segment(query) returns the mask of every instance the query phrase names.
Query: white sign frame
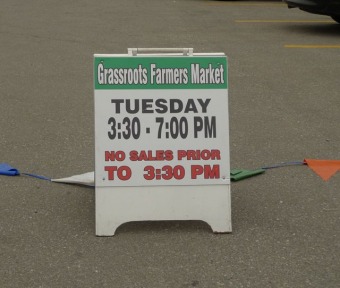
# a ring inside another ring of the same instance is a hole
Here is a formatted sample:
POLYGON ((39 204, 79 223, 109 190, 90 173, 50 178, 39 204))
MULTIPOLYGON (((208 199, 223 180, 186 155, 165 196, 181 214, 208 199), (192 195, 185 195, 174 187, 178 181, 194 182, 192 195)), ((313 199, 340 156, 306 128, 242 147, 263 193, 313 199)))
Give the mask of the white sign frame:
MULTIPOLYGON (((221 173, 211 179, 198 179, 192 180, 184 178, 179 181, 172 179, 165 181, 158 175, 160 181, 148 181, 132 178, 127 181, 118 181, 117 174, 114 181, 107 181, 108 171, 103 174, 103 166, 108 161, 103 156, 108 147, 107 136, 107 123, 108 112, 105 112, 106 106, 101 97, 111 93, 109 88, 105 93, 96 89, 96 83, 94 92, 95 102, 95 153, 96 157, 95 177, 96 181, 95 194, 96 222, 96 236, 113 236, 117 228, 124 223, 134 221, 186 220, 200 220, 209 224, 215 233, 226 233, 232 231, 231 219, 230 175, 228 101, 228 88, 216 91, 217 94, 223 92, 225 96, 222 104, 211 108, 218 109, 221 105, 225 114, 223 125, 219 123, 221 131, 217 130, 217 135, 224 135, 218 139, 223 145, 220 150, 222 162, 212 158, 208 162, 218 162, 221 167, 221 173)), ((165 49, 159 54, 148 54, 146 57, 213 57, 225 57, 224 53, 193 53, 191 47, 187 50, 183 49, 183 53, 175 53, 179 49, 165 49)), ((179 148, 174 148, 174 159, 166 163, 161 160, 162 165, 166 164, 184 167, 185 171, 189 171, 192 163, 198 164, 197 160, 180 162, 177 153, 179 148)), ((107 58, 132 57, 146 56, 138 54, 141 49, 129 49, 129 54, 94 55, 95 60, 101 57, 107 58)), ((135 166, 143 167, 147 163, 139 160, 135 166)), ((168 89, 160 90, 156 89, 160 95, 166 94, 168 89)), ((113 142, 119 147, 120 142, 117 136, 113 142)), ((155 132, 157 128, 151 126, 146 128, 155 132)), ((140 91, 136 89, 131 92, 140 95, 140 91)), ((152 152, 159 147, 151 145, 152 152)), ((133 175, 138 174, 142 176, 141 172, 135 172, 134 166, 133 175)), ((117 95, 117 91, 112 91, 112 96, 117 95)), ((95 66, 95 82, 97 76, 95 66)), ((175 147, 183 147, 183 143, 175 147)), ((135 145, 128 149, 136 149, 135 145)), ((120 91, 118 95, 125 95, 120 91)), ((155 52, 152 49, 146 52, 155 52)), ((206 143, 211 140, 205 139, 206 143)), ((123 151, 123 148, 116 151, 123 151)))

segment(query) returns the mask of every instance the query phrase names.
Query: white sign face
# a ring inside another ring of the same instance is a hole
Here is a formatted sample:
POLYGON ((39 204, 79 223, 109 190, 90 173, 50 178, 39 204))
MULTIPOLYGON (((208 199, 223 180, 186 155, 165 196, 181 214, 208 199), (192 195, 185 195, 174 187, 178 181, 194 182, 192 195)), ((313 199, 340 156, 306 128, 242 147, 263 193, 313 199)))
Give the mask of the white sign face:
POLYGON ((94 71, 95 77, 95 178, 97 187, 124 186, 199 185, 230 185, 229 147, 227 60, 224 56, 160 57, 125 57, 96 55, 94 71))

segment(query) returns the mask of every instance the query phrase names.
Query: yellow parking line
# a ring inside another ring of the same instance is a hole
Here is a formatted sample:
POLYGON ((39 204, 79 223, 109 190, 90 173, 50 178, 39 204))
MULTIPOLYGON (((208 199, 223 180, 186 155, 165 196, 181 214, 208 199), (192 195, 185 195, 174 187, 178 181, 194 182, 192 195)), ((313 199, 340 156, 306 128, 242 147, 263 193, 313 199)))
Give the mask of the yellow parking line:
POLYGON ((287 6, 287 5, 283 3, 261 2, 246 2, 248 3, 242 2, 208 2, 204 4, 210 6, 274 6, 278 7, 287 6))
POLYGON ((311 48, 317 49, 324 48, 331 48, 340 49, 340 45, 308 45, 292 44, 288 44, 283 46, 286 48, 308 48, 306 49, 311 48))
POLYGON ((330 20, 235 20, 236 23, 334 23, 334 21, 330 20))

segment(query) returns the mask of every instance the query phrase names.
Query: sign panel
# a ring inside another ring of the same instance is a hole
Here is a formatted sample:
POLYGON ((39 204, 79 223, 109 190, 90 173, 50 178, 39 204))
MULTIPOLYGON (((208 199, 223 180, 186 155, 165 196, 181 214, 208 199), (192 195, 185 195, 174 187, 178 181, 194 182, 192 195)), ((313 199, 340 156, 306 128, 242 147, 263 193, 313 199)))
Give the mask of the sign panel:
POLYGON ((95 112, 95 175, 96 187, 156 186, 173 185, 230 185, 229 145, 227 57, 223 56, 147 56, 95 55, 94 64, 95 112))

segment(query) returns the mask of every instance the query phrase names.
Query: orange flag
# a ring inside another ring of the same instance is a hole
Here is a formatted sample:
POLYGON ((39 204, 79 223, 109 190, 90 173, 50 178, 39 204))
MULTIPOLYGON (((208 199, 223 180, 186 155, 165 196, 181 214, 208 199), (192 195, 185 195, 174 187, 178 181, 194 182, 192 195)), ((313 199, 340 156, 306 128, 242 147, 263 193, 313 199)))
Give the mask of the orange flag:
POLYGON ((305 159, 304 162, 305 163, 317 174, 325 181, 329 180, 337 171, 340 171, 340 160, 321 160, 309 159, 305 159))

